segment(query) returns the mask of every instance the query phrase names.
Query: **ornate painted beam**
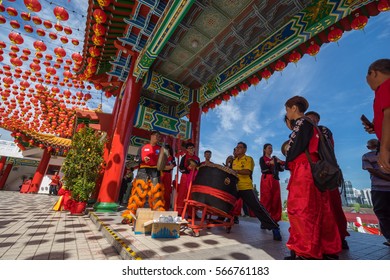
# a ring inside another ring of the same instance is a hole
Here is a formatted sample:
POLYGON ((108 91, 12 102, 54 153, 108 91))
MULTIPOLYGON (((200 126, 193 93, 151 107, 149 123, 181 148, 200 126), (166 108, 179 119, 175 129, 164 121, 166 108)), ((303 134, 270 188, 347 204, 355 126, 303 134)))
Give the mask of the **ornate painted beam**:
POLYGON ((290 51, 302 44, 308 41, 313 37, 350 14, 356 9, 374 1, 372 0, 316 0, 304 10, 292 18, 282 27, 232 64, 217 76, 199 89, 201 103, 203 103, 214 98, 222 92, 229 89, 278 59, 290 51))
POLYGON ((150 35, 151 40, 149 40, 138 57, 133 75, 139 80, 143 78, 165 45, 193 4, 196 0, 174 0, 171 5, 172 6, 166 8, 163 16, 160 20, 158 25, 155 29, 151 37, 150 35))

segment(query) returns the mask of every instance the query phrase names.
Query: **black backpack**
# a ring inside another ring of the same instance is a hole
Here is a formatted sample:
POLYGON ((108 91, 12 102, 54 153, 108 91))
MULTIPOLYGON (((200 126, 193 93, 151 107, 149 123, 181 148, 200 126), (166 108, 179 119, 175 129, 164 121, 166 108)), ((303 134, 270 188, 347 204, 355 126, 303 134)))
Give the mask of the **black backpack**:
POLYGON ((304 118, 313 124, 319 135, 319 143, 318 147, 319 159, 316 163, 313 162, 307 150, 305 152, 307 156, 311 166, 312 175, 316 186, 322 193, 328 190, 333 190, 339 187, 342 187, 344 183, 343 175, 341 170, 339 166, 335 155, 333 146, 329 139, 325 137, 321 129, 308 118, 304 118))

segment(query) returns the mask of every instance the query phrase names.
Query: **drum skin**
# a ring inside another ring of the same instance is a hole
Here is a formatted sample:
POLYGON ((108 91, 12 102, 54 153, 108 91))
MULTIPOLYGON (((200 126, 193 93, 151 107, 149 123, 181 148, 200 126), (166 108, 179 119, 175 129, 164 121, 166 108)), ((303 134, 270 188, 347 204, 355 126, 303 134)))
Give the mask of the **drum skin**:
POLYGON ((200 167, 191 188, 191 199, 198 202, 202 203, 222 211, 228 214, 233 208, 238 194, 236 184, 237 186, 238 179, 233 170, 223 166, 215 164, 205 165, 200 167))
POLYGON ((166 165, 169 153, 169 152, 166 148, 162 147, 160 149, 159 157, 157 163, 157 170, 160 171, 164 170, 166 165))

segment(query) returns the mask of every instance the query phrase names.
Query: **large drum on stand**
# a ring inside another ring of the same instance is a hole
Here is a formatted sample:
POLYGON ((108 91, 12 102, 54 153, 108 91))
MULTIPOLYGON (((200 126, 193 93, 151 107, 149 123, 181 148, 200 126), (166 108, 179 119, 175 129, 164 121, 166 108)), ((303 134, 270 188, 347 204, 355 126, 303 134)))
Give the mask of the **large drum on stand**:
POLYGON ((190 199, 210 206, 228 214, 232 210, 237 199, 238 192, 237 187, 238 178, 235 172, 231 169, 221 165, 215 164, 208 164, 200 166, 195 179, 192 184, 191 191, 191 197, 190 199))

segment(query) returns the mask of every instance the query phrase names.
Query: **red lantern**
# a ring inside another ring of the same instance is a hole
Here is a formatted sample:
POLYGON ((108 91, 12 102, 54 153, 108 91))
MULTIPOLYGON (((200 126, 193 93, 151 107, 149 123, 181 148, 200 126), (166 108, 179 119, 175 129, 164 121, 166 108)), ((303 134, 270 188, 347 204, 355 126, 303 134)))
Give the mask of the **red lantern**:
POLYGON ((34 31, 32 27, 30 25, 26 25, 25 24, 24 29, 27 33, 32 33, 34 31))
POLYGON ((67 37, 66 36, 62 36, 60 39, 63 44, 67 44, 69 41, 67 37))
POLYGON ((56 40, 58 37, 56 33, 52 32, 51 33, 50 31, 49 36, 52 40, 56 40))
POLYGON ((19 29, 20 28, 20 24, 15 20, 14 20, 10 21, 10 23, 11 27, 15 29, 19 29))
POLYGON ((64 27, 64 32, 68 35, 72 34, 72 29, 69 27, 64 27))
POLYGON ((23 65, 23 62, 18 58, 11 58, 10 60, 11 64, 15 66, 15 67, 19 67, 23 65))
POLYGON ((76 39, 72 39, 71 41, 73 45, 78 46, 79 45, 79 41, 76 39))
POLYGON ((311 41, 310 46, 307 48, 306 53, 310 55, 311 56, 316 56, 318 53, 320 49, 319 45, 318 45, 313 41, 311 41))
POLYGON ((251 85, 257 86, 255 85, 259 84, 260 80, 257 76, 252 76, 254 77, 250 78, 250 81, 251 85))
POLYGON ((12 49, 10 50, 16 53, 20 51, 18 50, 20 50, 18 46, 14 45, 11 45, 10 49, 12 49))
POLYGON ((40 52, 36 52, 35 56, 39 59, 41 59, 43 56, 44 55, 40 52))
POLYGON ((42 8, 40 2, 37 0, 24 0, 24 3, 26 7, 30 10, 34 12, 38 12, 41 11, 42 8))
POLYGON ((89 50, 89 52, 92 57, 96 57, 100 56, 100 52, 98 48, 95 46, 94 47, 90 47, 89 50))
POLYGON ((6 20, 4 16, 0 15, 0 24, 5 24, 6 22, 6 20))
POLYGON ((12 43, 17 44, 23 44, 24 40, 22 36, 18 33, 14 32, 11 32, 8 36, 12 43))
POLYGON ((96 36, 103 36, 106 32, 106 28, 101 24, 94 24, 92 27, 92 29, 96 36))
POLYGON ((107 19, 107 16, 104 11, 100 9, 96 9, 93 13, 93 18, 94 16, 95 20, 98 24, 105 23, 107 19))
POLYGON ((17 53, 14 52, 10 52, 9 55, 11 58, 16 58, 18 56, 17 53))
POLYGON ((342 37, 343 31, 340 29, 336 27, 332 26, 330 29, 328 36, 328 40, 331 42, 336 42, 342 37))
POLYGON ((82 62, 82 57, 80 53, 73 53, 71 57, 75 62, 82 62))
POLYGON ((228 101, 229 100, 231 96, 227 93, 225 93, 222 95, 222 99, 225 101, 228 101))
POLYGON ((53 12, 55 16, 58 20, 65 21, 69 19, 69 15, 65 8, 57 6, 57 7, 54 8, 53 12))
POLYGON ((241 91, 245 91, 248 90, 249 87, 247 83, 243 82, 245 83, 243 83, 239 86, 241 90, 241 91))
POLYGON ((293 51, 289 56, 289 62, 292 62, 296 64, 301 58, 301 54, 299 52, 293 51))
POLYGON ((239 93, 239 91, 235 88, 231 90, 232 97, 233 96, 237 96, 239 93))
POLYGON ((390 1, 388 0, 380 0, 377 7, 379 8, 377 9, 381 12, 389 11, 390 9, 390 1))
POLYGON ((275 65, 274 68, 276 71, 283 71, 285 69, 286 65, 284 61, 280 60, 278 60, 275 65))
POLYGON ((1 41, 0 42, 0 49, 6 48, 6 46, 5 42, 1 41))
POLYGON ((52 28, 53 25, 52 24, 49 20, 45 20, 43 23, 43 25, 46 26, 44 27, 48 29, 52 28))
POLYGON ((97 65, 97 60, 95 58, 91 57, 90 56, 87 60, 88 65, 95 66, 97 65))
POLYGON ((37 52, 38 51, 43 52, 47 50, 47 48, 44 42, 42 41, 35 41, 33 44, 33 46, 37 52))
POLYGON ((42 29, 37 29, 37 31, 36 31, 38 36, 41 36, 42 37, 46 35, 46 32, 42 29))
POLYGON ((30 64, 30 69, 35 72, 40 71, 41 67, 40 68, 39 64, 33 63, 30 64))
POLYGON ((103 37, 102 36, 98 36, 94 35, 92 37, 92 42, 97 46, 101 46, 103 45, 105 41, 103 37))
POLYGON ((22 19, 26 21, 30 21, 31 19, 31 15, 29 13, 25 12, 21 12, 20 16, 21 16, 22 19))
POLYGON ((352 20, 351 25, 352 29, 357 30, 363 29, 367 24, 368 20, 368 18, 367 17, 363 15, 359 15, 359 13, 356 13, 355 16, 356 17, 352 20))
POLYGON ((7 13, 11 16, 17 16, 18 14, 17 10, 15 8, 11 7, 7 7, 6 10, 7 13))
POLYGON ((33 15, 32 20, 36 25, 38 25, 42 24, 42 18, 41 20, 38 16, 34 16, 33 15))
POLYGON ((100 7, 106 7, 110 5, 110 0, 97 0, 98 3, 100 7))
POLYGON ((262 78, 265 78, 263 79, 267 80, 271 77, 272 73, 267 69, 264 69, 261 74, 262 78))
POLYGON ((58 32, 64 31, 63 30, 63 26, 59 24, 55 24, 54 27, 58 32))
POLYGON ((54 53, 55 53, 57 57, 62 57, 66 56, 66 52, 62 47, 58 47, 54 49, 54 53))

